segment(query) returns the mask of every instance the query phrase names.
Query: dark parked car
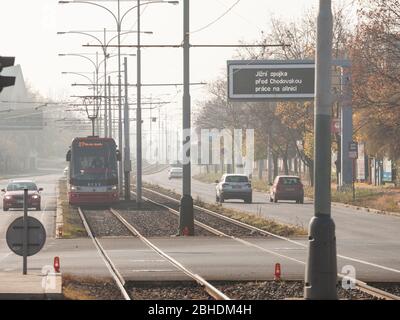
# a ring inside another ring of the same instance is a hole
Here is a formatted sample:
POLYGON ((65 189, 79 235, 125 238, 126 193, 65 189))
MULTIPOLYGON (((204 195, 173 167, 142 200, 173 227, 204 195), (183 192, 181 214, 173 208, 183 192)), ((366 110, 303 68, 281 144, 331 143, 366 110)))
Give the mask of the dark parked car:
POLYGON ((23 208, 24 200, 24 189, 28 189, 28 208, 34 208, 38 211, 42 210, 41 209, 41 197, 40 193, 43 189, 38 187, 33 181, 23 180, 25 181, 13 181, 9 183, 6 189, 0 190, 4 193, 3 198, 3 210, 7 211, 12 208, 23 208))
POLYGON ((277 176, 274 181, 273 185, 271 186, 270 193, 270 201, 276 203, 280 200, 294 200, 298 203, 304 204, 304 188, 302 183, 299 177, 295 176, 277 176))

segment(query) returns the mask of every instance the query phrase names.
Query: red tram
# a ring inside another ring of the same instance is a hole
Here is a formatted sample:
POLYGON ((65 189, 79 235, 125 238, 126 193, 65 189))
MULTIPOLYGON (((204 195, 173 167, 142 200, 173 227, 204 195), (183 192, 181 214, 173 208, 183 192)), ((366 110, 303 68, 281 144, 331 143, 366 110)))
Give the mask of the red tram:
POLYGON ((119 200, 118 193, 118 161, 120 161, 120 154, 113 139, 109 138, 88 137, 82 138, 75 138, 72 142, 70 149, 67 154, 66 159, 69 163, 69 203, 72 205, 111 205, 119 200))

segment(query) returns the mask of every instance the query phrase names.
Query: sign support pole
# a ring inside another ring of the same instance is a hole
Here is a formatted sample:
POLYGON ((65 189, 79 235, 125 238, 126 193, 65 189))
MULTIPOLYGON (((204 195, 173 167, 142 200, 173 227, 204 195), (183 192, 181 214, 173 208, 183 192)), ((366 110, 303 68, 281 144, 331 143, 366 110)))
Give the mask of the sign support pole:
POLYGON ((336 286, 337 282, 337 261, 336 248, 335 225, 331 217, 331 118, 333 98, 331 91, 332 57, 333 19, 331 5, 331 0, 319 0, 319 6, 317 40, 315 114, 315 132, 314 143, 315 147, 314 186, 314 217, 310 220, 309 231, 309 242, 308 257, 306 267, 304 295, 305 299, 320 300, 334 300, 338 299, 336 286))
POLYGON ((23 230, 23 275, 27 275, 27 266, 28 246, 28 207, 27 209, 28 203, 28 190, 26 187, 24 190, 24 196, 23 203, 24 209, 23 230))
POLYGON ((355 175, 356 171, 355 173, 356 165, 355 167, 356 159, 353 159, 352 162, 352 173, 353 171, 352 178, 352 190, 353 196, 353 200, 354 202, 356 198, 355 193, 355 175))

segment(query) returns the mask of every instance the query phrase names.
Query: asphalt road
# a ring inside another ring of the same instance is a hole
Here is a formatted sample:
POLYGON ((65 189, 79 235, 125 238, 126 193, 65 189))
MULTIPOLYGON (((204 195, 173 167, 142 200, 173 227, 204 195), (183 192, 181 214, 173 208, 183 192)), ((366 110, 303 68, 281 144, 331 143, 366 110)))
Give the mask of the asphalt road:
MULTIPOLYGON (((150 239, 171 256, 195 272, 209 280, 258 280, 273 279, 274 263, 281 262, 283 278, 290 279, 303 279, 306 257, 306 239, 298 240, 303 246, 276 239, 248 239, 250 244, 245 245, 234 240, 215 237, 206 238, 202 237, 196 238, 169 237, 150 239)), ((41 273, 44 267, 52 265, 54 256, 60 256, 62 272, 80 275, 108 277, 109 273, 90 239, 80 239, 62 240, 54 239, 55 205, 56 184, 60 175, 52 175, 32 177, 43 189, 43 212, 30 211, 29 214, 36 217, 44 223, 48 236, 46 244, 42 251, 28 260, 29 273, 41 273)), ((365 231, 363 239, 361 230, 348 235, 347 239, 338 239, 339 252, 357 260, 342 257, 338 259, 338 271, 340 272, 343 266, 351 264, 356 268, 356 278, 366 281, 400 281, 400 260, 398 236, 386 234, 383 238, 371 236, 378 226, 370 225, 370 232, 365 231), (382 239, 391 238, 391 246, 382 239)), ((153 252, 138 239, 130 237, 126 238, 101 238, 103 246, 126 280, 183 280, 187 278, 165 260, 153 252)), ((14 219, 23 213, 19 211, 4 212, 0 210, 0 273, 12 274, 21 271, 22 259, 9 251, 4 238, 7 227, 14 219)), ((255 194, 258 204, 246 205, 239 203, 228 203, 223 205, 236 207, 244 210, 252 208, 257 211, 257 207, 265 206, 263 215, 273 210, 277 216, 279 212, 290 221, 290 214, 302 217, 300 209, 305 211, 305 221, 311 216, 312 207, 309 203, 303 206, 286 203, 274 205, 266 201, 265 195, 255 194)), ((214 200, 212 192, 214 186, 195 182, 193 186, 194 195, 206 200, 202 193, 208 194, 210 201, 214 200)), ((164 173, 146 178, 147 181, 157 181, 164 186, 179 190, 180 180, 169 181, 164 173)), ((388 227, 390 231, 393 217, 365 214, 366 217, 380 219, 382 224, 389 218, 388 227)), ((364 217, 363 213, 357 212, 353 218, 364 217)), ((354 228, 359 229, 361 224, 355 224, 354 228)), ((6 181, 0 181, 0 185, 4 185, 6 181)), ((338 228, 340 233, 341 224, 339 223, 338 228)))
MULTIPOLYGON (((28 215, 36 218, 41 221, 45 228, 47 237, 46 246, 53 237, 54 239, 55 231, 55 220, 56 198, 56 186, 59 176, 56 174, 48 174, 44 175, 27 177, 25 178, 36 181, 38 187, 42 187, 44 189, 41 193, 42 197, 42 211, 29 211, 28 215)), ((9 251, 5 238, 6 232, 10 224, 18 217, 23 216, 23 211, 19 209, 11 209, 5 213, 3 210, 2 198, 0 204, 0 271, 6 271, 17 267, 14 265, 2 268, 6 260, 13 256, 20 261, 21 259, 9 251)), ((5 188, 10 180, 6 179, 4 180, 0 180, 1 189, 5 188)), ((26 177, 17 177, 14 179, 22 179, 26 177)))
MULTIPOLYGON (((34 176, 26 178, 35 181, 40 189, 41 186, 44 190, 41 192, 42 200, 41 211, 30 210, 28 214, 42 222, 46 229, 47 237, 54 238, 55 230, 55 220, 56 198, 56 184, 60 175, 43 175, 41 176, 34 176)), ((0 205, 0 242, 3 243, 8 226, 18 217, 23 215, 22 209, 11 209, 7 212, 3 212, 3 203, 1 198, 0 205)), ((6 188, 9 180, 0 180, 1 189, 6 188)), ((25 179, 20 177, 18 179, 25 179)))
MULTIPOLYGON (((282 270, 282 278, 288 280, 300 280, 304 278, 306 255, 306 249, 274 239, 247 239, 257 247, 244 245, 231 239, 221 238, 192 237, 194 238, 152 238, 151 241, 162 249, 170 256, 195 273, 210 281, 215 280, 272 280, 274 276, 274 265, 280 262, 282 270)), ((145 245, 137 238, 101 238, 100 242, 125 280, 140 281, 163 281, 188 280, 188 277, 145 245)), ((91 240, 85 239, 60 240, 50 239, 43 250, 38 254, 28 259, 29 273, 41 273, 44 267, 51 267, 55 256, 60 256, 62 272, 79 276, 102 277, 110 277, 109 272, 97 252, 91 240)), ((390 271, 355 262, 356 278, 367 282, 382 281, 400 282, 400 277, 390 271)), ((0 260, 0 274, 21 272, 21 258, 11 254, 6 259, 0 260)), ((338 259, 338 271, 350 263, 344 259, 338 259)), ((6 248, 0 248, 0 257, 6 253, 6 248)))
MULTIPOLYGON (((352 266, 361 265, 373 267, 376 271, 389 271, 395 279, 400 279, 400 217, 366 212, 361 210, 357 210, 343 206, 332 206, 332 216, 336 225, 337 246, 338 254, 344 256, 343 260, 352 266)), ((269 202, 269 194, 254 191, 253 198, 254 204, 245 204, 240 200, 227 201, 223 206, 247 212, 285 223, 299 225, 308 228, 308 224, 313 215, 313 203, 309 201, 302 205, 290 201, 275 203, 269 202)), ((192 180, 192 194, 194 199, 198 198, 206 202, 215 203, 215 185, 192 180)), ((167 171, 143 177, 145 181, 173 190, 180 193, 182 183, 181 179, 168 180, 167 171)))

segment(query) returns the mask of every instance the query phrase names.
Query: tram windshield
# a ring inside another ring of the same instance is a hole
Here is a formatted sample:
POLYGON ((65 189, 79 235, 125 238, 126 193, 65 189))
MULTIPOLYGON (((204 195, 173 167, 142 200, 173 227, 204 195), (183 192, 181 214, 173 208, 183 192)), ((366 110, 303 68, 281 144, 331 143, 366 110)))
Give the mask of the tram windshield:
POLYGON ((113 179, 117 179, 117 163, 115 146, 110 145, 103 145, 102 147, 94 148, 77 148, 74 150, 73 163, 72 178, 75 179, 89 181, 101 181, 113 179))

